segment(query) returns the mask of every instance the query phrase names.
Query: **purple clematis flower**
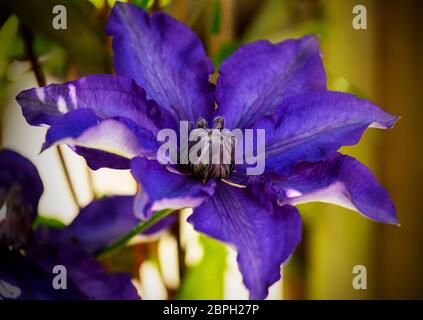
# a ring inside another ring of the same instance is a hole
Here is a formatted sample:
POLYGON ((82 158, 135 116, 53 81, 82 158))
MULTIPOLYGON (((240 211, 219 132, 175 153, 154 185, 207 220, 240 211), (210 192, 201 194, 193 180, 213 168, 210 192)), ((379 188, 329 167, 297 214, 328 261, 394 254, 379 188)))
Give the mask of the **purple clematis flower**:
POLYGON ((97 201, 86 208, 82 212, 70 227, 63 229, 46 232, 40 227, 32 235, 32 224, 37 214, 38 202, 43 191, 43 185, 36 169, 29 160, 10 150, 0 150, 0 206, 2 213, 0 220, 0 300, 5 299, 140 299, 131 282, 130 274, 108 274, 90 253, 127 232, 135 225, 132 209, 125 211, 125 205, 130 209, 132 202, 128 197, 119 197, 97 201), (67 271, 67 290, 56 290, 51 283, 54 277, 53 268, 58 265, 65 266, 67 271), (86 225, 90 226, 89 221, 101 214, 105 217, 102 221, 103 225, 88 235, 86 225), (123 216, 117 224, 114 220, 116 207, 123 216), (74 242, 66 242, 67 237, 72 234, 74 242), (120 205, 113 207, 113 202, 120 205), (85 247, 88 239, 90 245, 85 247), (129 227, 128 222, 134 223, 129 227))
POLYGON ((242 46, 220 66, 216 85, 209 83, 209 77, 215 71, 199 39, 189 28, 164 13, 151 15, 133 5, 117 2, 112 10, 106 32, 113 37, 114 64, 117 75, 95 75, 62 84, 54 84, 21 92, 17 98, 26 119, 31 125, 49 125, 44 148, 61 143, 70 145, 73 150, 84 157, 91 168, 109 167, 119 169, 129 169, 141 186, 134 205, 137 216, 146 219, 159 209, 193 207, 194 211, 188 220, 199 231, 237 248, 239 268, 252 299, 261 299, 267 296, 268 288, 280 278, 280 267, 290 256, 301 239, 301 220, 295 204, 312 201, 325 201, 348 207, 374 220, 387 223, 397 223, 395 208, 389 196, 366 167, 353 158, 336 153, 340 147, 357 143, 367 127, 391 128, 398 119, 371 103, 346 93, 328 91, 318 41, 313 35, 274 44, 265 41, 259 41, 242 46), (177 129, 180 121, 188 121, 204 128, 214 119, 216 128, 266 129, 265 172, 260 176, 247 176, 243 165, 194 168, 168 168, 157 161, 157 133, 164 128, 177 129))

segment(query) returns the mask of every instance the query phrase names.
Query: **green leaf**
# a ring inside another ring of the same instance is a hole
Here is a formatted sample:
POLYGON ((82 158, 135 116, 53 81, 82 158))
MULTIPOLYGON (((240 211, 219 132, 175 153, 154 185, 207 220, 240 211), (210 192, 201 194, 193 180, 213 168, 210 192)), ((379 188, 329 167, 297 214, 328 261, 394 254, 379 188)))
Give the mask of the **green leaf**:
POLYGON ((45 226, 49 228, 61 229, 67 226, 61 221, 57 219, 43 216, 39 215, 38 214, 34 222, 33 223, 33 228, 34 230, 41 226, 45 226))
POLYGON ((3 25, 0 29, 0 44, 1 42, 0 51, 0 79, 5 74, 8 63, 8 57, 17 34, 18 28, 18 21, 15 16, 11 16, 3 25))
POLYGON ((212 18, 210 28, 210 32, 211 34, 215 34, 219 33, 220 29, 221 22, 222 18, 222 9, 220 4, 220 0, 214 0, 213 3, 212 14, 212 18))
POLYGON ((225 245, 217 241, 203 235, 201 235, 200 240, 203 246, 204 253, 203 258, 199 264, 188 269, 178 294, 178 299, 223 299, 224 291, 224 272, 226 264, 226 259, 227 253, 225 245))
POLYGON ((155 1, 153 0, 132 0, 131 3, 145 10, 151 8, 153 5, 155 1))
POLYGON ((109 60, 104 29, 104 22, 93 4, 86 0, 70 0, 60 1, 60 4, 65 6, 67 15, 67 29, 61 29, 57 30, 53 28, 52 22, 56 14, 52 13, 53 8, 59 3, 55 0, 16 0, 7 2, 12 13, 17 15, 20 21, 24 23, 36 33, 49 40, 57 43, 61 45, 76 63, 81 74, 85 74, 107 72, 108 62, 109 60))

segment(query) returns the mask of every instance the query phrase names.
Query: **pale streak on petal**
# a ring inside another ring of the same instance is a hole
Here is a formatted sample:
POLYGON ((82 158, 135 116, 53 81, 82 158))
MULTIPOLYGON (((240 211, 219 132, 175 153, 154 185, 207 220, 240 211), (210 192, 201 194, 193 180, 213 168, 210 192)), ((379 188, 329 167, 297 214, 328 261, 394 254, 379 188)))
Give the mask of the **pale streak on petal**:
POLYGON ((46 102, 44 88, 40 87, 39 88, 35 88, 35 92, 38 99, 43 103, 45 103, 46 102))
POLYGON ((286 197, 291 198, 299 197, 302 196, 302 193, 299 191, 295 189, 287 189, 285 192, 286 197))
POLYGON ((61 96, 59 96, 57 103, 58 109, 60 112, 64 114, 68 112, 68 108, 66 103, 63 97, 61 96))
POLYGON ((55 142, 54 145, 64 144, 75 145, 101 150, 122 156, 122 157, 131 158, 139 154, 140 150, 140 146, 131 130, 117 120, 110 119, 104 121, 97 126, 88 129, 81 135, 77 138, 66 138, 55 142), (110 132, 115 132, 116 134, 110 136, 110 132))
POLYGON ((330 185, 325 188, 303 195, 297 191, 301 195, 293 197, 288 194, 291 190, 295 191, 297 190, 291 189, 285 190, 287 197, 292 198, 287 200, 280 203, 281 205, 286 204, 296 205, 298 204, 317 201, 322 202, 338 205, 351 210, 357 211, 357 209, 351 200, 351 196, 345 186, 343 182, 337 182, 330 185))
POLYGON ((77 106, 77 100, 76 93, 76 89, 75 85, 71 84, 69 84, 68 87, 69 91, 69 95, 73 106, 75 109, 77 106))

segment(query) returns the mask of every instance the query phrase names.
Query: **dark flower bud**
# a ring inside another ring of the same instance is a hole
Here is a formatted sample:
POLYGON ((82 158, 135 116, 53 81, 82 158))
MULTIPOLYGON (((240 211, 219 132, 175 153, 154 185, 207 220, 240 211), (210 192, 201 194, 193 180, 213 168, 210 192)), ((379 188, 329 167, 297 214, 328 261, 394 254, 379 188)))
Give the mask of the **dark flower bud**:
POLYGON ((235 138, 228 130, 224 130, 224 121, 223 117, 216 117, 214 120, 214 127, 209 130, 207 122, 203 117, 197 121, 198 137, 197 141, 191 141, 188 146, 189 164, 183 166, 182 171, 190 173, 203 181, 204 183, 211 179, 223 179, 229 177, 234 168, 235 148, 236 142, 235 138))
POLYGON ((8 190, 0 190, 0 244, 8 247, 12 249, 19 249, 25 246, 32 234, 32 207, 28 204, 22 203, 20 193, 20 186, 14 185, 8 190))

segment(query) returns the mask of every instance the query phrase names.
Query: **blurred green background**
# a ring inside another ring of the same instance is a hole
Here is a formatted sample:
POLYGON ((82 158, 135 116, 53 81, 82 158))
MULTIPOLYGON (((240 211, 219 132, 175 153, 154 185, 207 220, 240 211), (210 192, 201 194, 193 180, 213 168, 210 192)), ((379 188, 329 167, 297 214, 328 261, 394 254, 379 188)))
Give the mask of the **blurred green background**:
MULTIPOLYGON (((392 131, 369 130, 358 146, 342 149, 369 166, 391 195, 397 207, 401 226, 382 225, 368 220, 348 210, 325 204, 301 205, 300 209, 304 222, 303 241, 283 270, 284 280, 272 288, 270 298, 299 299, 423 299, 423 267, 422 156, 420 137, 423 132, 421 124, 423 109, 423 47, 422 2, 417 0, 203 0, 135 0, 131 2, 150 11, 165 11, 187 24, 199 35, 216 66, 240 45, 259 39, 268 39, 274 42, 307 34, 319 34, 330 89, 350 92, 373 101, 387 111, 403 117, 392 131), (356 30, 352 28, 353 8, 357 3, 367 7, 367 30, 356 30), (355 265, 364 265, 367 269, 367 290, 355 290, 352 285, 353 275, 352 270, 355 265)), ((37 85, 30 63, 31 56, 35 56, 48 83, 69 81, 91 73, 112 73, 110 38, 105 37, 104 26, 113 1, 99 0, 31 0, 0 0, 0 144, 18 151, 35 161, 47 188, 41 203, 42 214, 68 223, 76 214, 78 208, 70 197, 56 153, 38 154, 44 131, 26 126, 13 98, 20 90, 37 85), (67 8, 68 30, 54 30, 51 25, 53 5, 62 4, 67 8)), ((155 239, 139 239, 123 251, 103 262, 110 270, 130 270, 144 297, 194 299, 245 298, 246 294, 234 264, 234 252, 213 240, 193 234, 182 217, 176 231, 155 239), (180 273, 171 271, 182 265, 180 273)), ((63 148, 77 191, 77 201, 83 206, 95 196, 114 193, 131 194, 135 187, 127 172, 116 173, 105 170, 92 172, 72 153, 63 148)))

